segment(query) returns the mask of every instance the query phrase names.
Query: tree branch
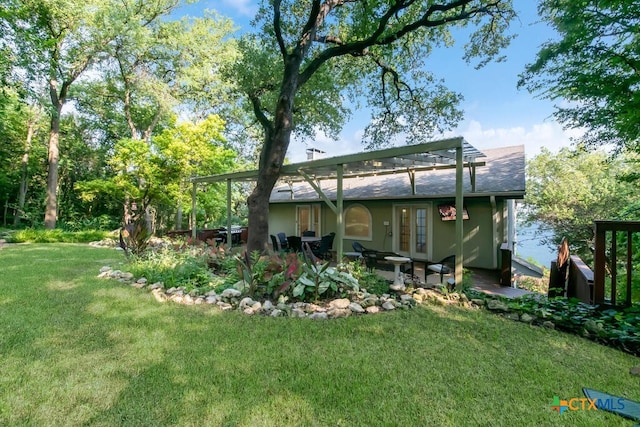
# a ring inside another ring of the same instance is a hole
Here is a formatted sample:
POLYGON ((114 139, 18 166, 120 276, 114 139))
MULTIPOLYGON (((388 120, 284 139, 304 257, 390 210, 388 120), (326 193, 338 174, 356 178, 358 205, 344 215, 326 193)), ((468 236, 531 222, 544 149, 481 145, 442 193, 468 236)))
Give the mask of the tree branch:
POLYGON ((279 48, 283 59, 287 57, 287 53, 285 44, 282 36, 281 25, 281 11, 280 6, 282 0, 275 0, 273 6, 274 10, 273 23, 274 31, 279 48))
POLYGON ((479 7, 467 9, 472 0, 460 0, 447 4, 433 4, 420 19, 410 23, 381 39, 378 39, 384 32, 390 19, 414 3, 414 0, 405 1, 399 0, 380 18, 377 28, 366 38, 352 42, 339 44, 339 39, 326 36, 320 37, 315 41, 323 41, 330 42, 337 45, 323 51, 309 63, 307 67, 300 73, 299 81, 301 86, 327 61, 332 58, 349 54, 360 55, 369 47, 377 45, 379 46, 391 44, 415 30, 422 27, 428 28, 440 26, 447 23, 467 19, 479 13, 489 12, 490 8, 499 5, 500 0, 496 0, 489 4, 479 7), (432 20, 434 15, 452 11, 458 8, 462 9, 457 14, 432 20))

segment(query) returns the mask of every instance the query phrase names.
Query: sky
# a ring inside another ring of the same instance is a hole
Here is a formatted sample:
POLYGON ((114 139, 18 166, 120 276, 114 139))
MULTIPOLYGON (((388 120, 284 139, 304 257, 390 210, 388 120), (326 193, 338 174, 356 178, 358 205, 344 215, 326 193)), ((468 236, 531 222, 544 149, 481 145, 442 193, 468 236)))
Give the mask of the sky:
MULTIPOLYGON (((565 131, 552 117, 554 106, 552 101, 540 99, 526 90, 517 88, 518 75, 523 72, 526 64, 533 62, 541 44, 554 36, 554 32, 538 20, 535 0, 514 0, 514 6, 520 18, 513 22, 510 31, 519 35, 503 53, 507 57, 505 62, 491 63, 479 70, 464 62, 462 48, 464 41, 460 40, 451 48, 444 48, 435 52, 427 62, 430 71, 443 80, 449 89, 462 94, 464 98, 460 106, 464 113, 464 118, 455 130, 448 132, 440 137, 463 136, 470 144, 480 150, 513 145, 524 145, 527 159, 540 152, 541 146, 553 151, 571 144, 570 137, 577 136, 574 131, 565 131)), ((338 142, 319 134, 314 142, 304 142, 292 140, 287 156, 292 163, 306 160, 306 148, 318 148, 334 156, 349 154, 362 151, 362 132, 369 118, 369 111, 354 112, 352 120, 344 127, 338 142)), ((196 3, 182 8, 177 13, 201 17, 203 9, 212 9, 223 15, 231 18, 242 31, 250 29, 249 21, 255 16, 258 0, 201 0, 196 3)))

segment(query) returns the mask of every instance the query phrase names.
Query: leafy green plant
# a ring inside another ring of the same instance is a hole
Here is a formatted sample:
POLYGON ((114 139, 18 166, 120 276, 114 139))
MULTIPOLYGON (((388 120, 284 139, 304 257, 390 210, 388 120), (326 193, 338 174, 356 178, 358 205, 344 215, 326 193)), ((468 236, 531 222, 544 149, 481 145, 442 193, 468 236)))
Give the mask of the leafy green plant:
POLYGON ((366 289, 370 293, 378 295, 381 295, 389 292, 389 281, 383 277, 375 273, 364 271, 357 280, 361 289, 366 289))
POLYGON ((248 292, 249 296, 254 296, 259 285, 264 283, 264 275, 268 261, 262 257, 259 251, 254 251, 250 255, 246 252, 236 258, 244 286, 244 287, 248 292))
POLYGON ((138 277, 144 277, 150 282, 163 282, 165 287, 183 287, 188 291, 195 290, 200 293, 212 289, 213 276, 207 265, 206 258, 188 251, 177 251, 172 248, 163 248, 156 251, 150 251, 140 256, 133 256, 129 258, 129 262, 126 269, 138 277))
POLYGON ((303 253, 304 262, 302 265, 302 273, 295 283, 292 296, 307 301, 310 299, 316 301, 320 299, 320 295, 343 295, 349 292, 357 291, 359 289, 358 282, 348 271, 341 270, 330 266, 330 263, 318 262, 311 252, 306 250, 303 253))

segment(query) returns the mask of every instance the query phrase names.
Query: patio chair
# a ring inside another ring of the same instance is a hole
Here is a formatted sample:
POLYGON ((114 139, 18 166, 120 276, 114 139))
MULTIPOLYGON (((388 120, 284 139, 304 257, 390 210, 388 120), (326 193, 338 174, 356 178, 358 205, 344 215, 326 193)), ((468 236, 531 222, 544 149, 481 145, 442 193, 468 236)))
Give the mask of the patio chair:
POLYGON ((286 236, 287 235, 283 232, 281 232, 277 234, 278 239, 280 244, 280 248, 284 250, 288 248, 288 242, 286 236))
POLYGON ((302 242, 301 237, 297 236, 287 236, 287 240, 288 248, 291 251, 298 252, 302 252, 302 242))
POLYGON ((315 249, 312 245, 311 248, 316 257, 326 260, 331 259, 331 251, 333 243, 335 237, 335 233, 331 233, 323 236, 322 237, 319 244, 315 249))
POLYGON ((273 235, 270 235, 271 240, 272 242, 273 250, 276 251, 281 250, 280 246, 279 248, 279 243, 277 237, 273 235))
POLYGON ((367 250, 363 245, 356 241, 352 242, 352 244, 354 251, 361 253, 362 253, 366 250, 367 250))
POLYGON ((450 274, 455 268, 455 254, 450 256, 446 257, 437 263, 428 265, 425 269, 425 283, 428 274, 434 273, 438 273, 440 276, 440 283, 443 283, 445 273, 446 274, 450 274))
POLYGON ((302 232, 302 237, 314 237, 316 236, 316 232, 311 230, 306 230, 302 232))

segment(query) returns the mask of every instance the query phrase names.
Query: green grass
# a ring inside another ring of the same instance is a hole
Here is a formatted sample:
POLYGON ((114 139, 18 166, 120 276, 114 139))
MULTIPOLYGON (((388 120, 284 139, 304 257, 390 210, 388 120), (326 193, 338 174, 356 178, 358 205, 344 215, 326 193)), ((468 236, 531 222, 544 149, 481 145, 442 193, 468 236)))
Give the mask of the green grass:
POLYGON ((116 267, 125 260, 118 251, 75 244, 7 245, 0 252, 0 425, 125 425, 358 426, 475 425, 498 426, 592 426, 633 425, 618 416, 601 411, 553 412, 550 408, 554 395, 564 399, 582 396, 582 386, 640 400, 638 378, 627 373, 640 359, 572 335, 515 322, 478 310, 424 306, 412 310, 326 321, 246 316, 238 313, 221 313, 211 306, 184 306, 156 302, 150 293, 95 277, 103 264, 116 267))

